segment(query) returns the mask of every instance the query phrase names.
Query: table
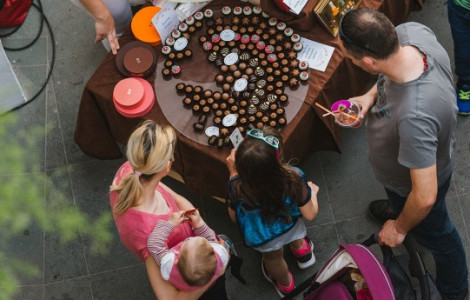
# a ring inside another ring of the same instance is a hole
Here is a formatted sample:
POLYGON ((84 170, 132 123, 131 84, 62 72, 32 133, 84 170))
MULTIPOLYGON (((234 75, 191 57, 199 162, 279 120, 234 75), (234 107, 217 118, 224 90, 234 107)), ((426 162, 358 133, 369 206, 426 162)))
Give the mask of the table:
MULTIPOLYGON (((272 1, 264 0, 260 2, 263 10, 270 15, 286 22, 304 37, 336 48, 325 73, 311 69, 307 96, 295 115, 281 132, 285 145, 285 159, 295 158, 299 162, 314 151, 323 150, 339 151, 340 128, 334 122, 333 118, 322 118, 323 112, 313 105, 316 101, 327 107, 339 99, 344 99, 365 92, 373 77, 356 67, 348 60, 343 57, 339 49, 339 39, 331 36, 311 12, 317 1, 310 0, 300 15, 294 18, 289 14, 277 10, 272 1)), ((127 144, 127 139, 140 122, 146 119, 152 119, 161 124, 171 124, 161 110, 158 97, 155 105, 149 113, 141 118, 129 119, 122 116, 115 110, 112 99, 112 94, 115 84, 124 77, 116 69, 113 55, 109 53, 87 83, 83 92, 75 128, 75 141, 83 152, 98 159, 117 159, 123 156, 119 146, 127 144)), ((179 131, 173 170, 181 175, 189 189, 196 193, 224 197, 226 193, 226 183, 228 179, 228 172, 225 165, 225 159, 230 152, 230 148, 219 149, 205 145, 195 141, 179 131)), ((405 21, 409 13, 422 7, 424 0, 363 0, 362 5, 384 12, 396 25, 405 21)), ((245 3, 235 0, 214 0, 207 7, 217 10, 226 5, 244 7, 245 3)), ((121 46, 135 39, 131 33, 126 33, 119 39, 121 46)), ((160 74, 158 69, 151 77, 146 79, 153 84, 160 74)), ((155 51, 160 54, 160 47, 156 47, 155 51)))

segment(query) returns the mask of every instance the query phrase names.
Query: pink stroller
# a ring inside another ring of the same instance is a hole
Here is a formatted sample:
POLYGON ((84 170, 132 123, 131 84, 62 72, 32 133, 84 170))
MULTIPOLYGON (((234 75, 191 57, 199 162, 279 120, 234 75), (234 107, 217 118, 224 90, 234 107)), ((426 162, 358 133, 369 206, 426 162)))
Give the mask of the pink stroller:
POLYGON ((380 260, 368 247, 376 242, 377 235, 375 234, 361 244, 341 244, 340 246, 318 272, 299 285, 288 295, 283 299, 292 299, 303 291, 308 289, 304 294, 304 300, 373 300, 418 299, 427 300, 440 298, 434 283, 425 269, 421 259, 411 240, 406 238, 404 244, 408 252, 405 264, 400 264, 390 248, 381 246, 384 257, 384 265, 380 260))

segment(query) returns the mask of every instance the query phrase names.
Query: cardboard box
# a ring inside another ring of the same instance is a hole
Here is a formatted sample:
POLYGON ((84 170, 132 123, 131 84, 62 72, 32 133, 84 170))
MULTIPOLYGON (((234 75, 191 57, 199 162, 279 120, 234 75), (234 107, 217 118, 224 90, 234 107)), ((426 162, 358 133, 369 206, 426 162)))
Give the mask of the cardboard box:
POLYGON ((336 37, 338 34, 338 28, 340 21, 344 14, 353 9, 356 9, 360 4, 363 0, 320 0, 314 9, 314 12, 327 30, 329 32, 336 37))

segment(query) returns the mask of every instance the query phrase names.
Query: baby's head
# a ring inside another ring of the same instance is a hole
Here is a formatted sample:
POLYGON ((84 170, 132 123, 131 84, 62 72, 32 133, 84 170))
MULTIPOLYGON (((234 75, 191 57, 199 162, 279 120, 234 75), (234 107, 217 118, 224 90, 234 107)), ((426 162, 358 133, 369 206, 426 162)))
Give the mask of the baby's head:
POLYGON ((203 286, 211 280, 217 268, 217 259, 214 250, 210 244, 209 241, 201 237, 194 237, 185 241, 180 250, 179 258, 177 264, 180 273, 187 284, 191 286, 203 286))

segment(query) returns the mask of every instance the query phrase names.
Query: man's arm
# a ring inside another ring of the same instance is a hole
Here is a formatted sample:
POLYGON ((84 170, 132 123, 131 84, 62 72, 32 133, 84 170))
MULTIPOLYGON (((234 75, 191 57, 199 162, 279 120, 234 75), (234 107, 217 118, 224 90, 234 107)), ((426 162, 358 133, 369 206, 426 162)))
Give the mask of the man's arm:
POLYGON ((95 21, 95 30, 96 32, 95 43, 107 38, 111 49, 113 54, 117 54, 117 50, 119 49, 119 45, 118 40, 116 35, 114 19, 105 4, 100 0, 79 0, 86 9, 93 17, 95 21))
POLYGON ((409 231, 421 222, 429 213, 435 203, 438 189, 436 164, 429 167, 421 169, 410 169, 412 188, 402 211, 396 220, 390 220, 385 223, 379 235, 379 242, 392 247, 395 247, 401 244, 409 231))

